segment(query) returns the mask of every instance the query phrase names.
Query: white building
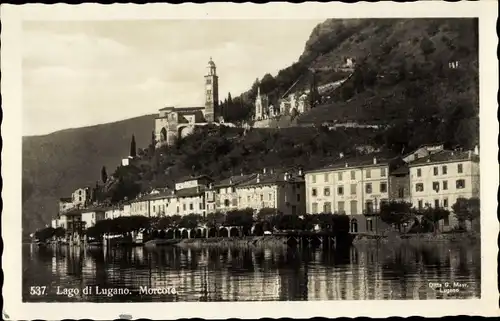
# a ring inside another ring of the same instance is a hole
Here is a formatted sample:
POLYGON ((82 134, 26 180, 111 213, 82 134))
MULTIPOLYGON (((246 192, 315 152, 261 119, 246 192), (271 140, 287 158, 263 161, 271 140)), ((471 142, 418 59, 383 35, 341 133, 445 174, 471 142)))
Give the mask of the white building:
POLYGON ((256 178, 257 174, 253 174, 245 175, 241 174, 241 175, 232 176, 217 183, 210 186, 205 192, 205 200, 207 213, 220 212, 226 213, 227 211, 239 209, 237 187, 239 184, 247 182, 252 179, 256 178))
POLYGON ((90 197, 90 189, 87 187, 83 188, 80 188, 76 190, 72 193, 72 202, 74 206, 74 207, 81 208, 86 206, 90 197))
POLYGON ((240 184, 236 186, 236 191, 238 198, 237 203, 239 209, 251 208, 258 212, 261 208, 273 208, 284 214, 300 215, 305 213, 305 183, 301 172, 294 174, 287 172, 267 172, 263 169, 263 173, 256 174, 255 177, 246 182, 240 184))
POLYGON ((308 171, 305 176, 306 184, 306 209, 308 214, 329 213, 335 213, 352 215, 367 214, 373 213, 379 210, 381 204, 389 199, 389 166, 393 158, 380 158, 381 156, 366 155, 356 158, 341 158, 329 166, 314 170, 308 171))
MULTIPOLYGON (((458 198, 465 198, 480 197, 480 173, 479 152, 477 148, 473 151, 452 151, 446 150, 415 160, 409 164, 410 172, 411 201, 413 205, 418 208, 433 207, 433 208, 440 207, 450 210, 458 198)), ((456 218, 452 214, 449 219, 443 222, 444 227, 452 226, 456 224, 456 218)))
POLYGON ((82 222, 84 222, 84 227, 87 228, 93 227, 98 221, 106 219, 105 218, 105 210, 101 208, 90 208, 82 210, 82 222))

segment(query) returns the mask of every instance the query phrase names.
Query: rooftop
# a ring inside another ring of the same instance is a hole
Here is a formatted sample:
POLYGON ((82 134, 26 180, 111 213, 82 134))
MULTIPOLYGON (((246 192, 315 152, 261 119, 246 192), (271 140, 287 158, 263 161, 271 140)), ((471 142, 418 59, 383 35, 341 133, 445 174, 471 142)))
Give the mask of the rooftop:
POLYGON ((240 184, 250 180, 253 178, 255 178, 257 174, 247 174, 243 175, 238 175, 232 176, 223 180, 222 180, 214 185, 214 187, 221 187, 232 186, 240 184))
POLYGON ((200 179, 205 178, 211 181, 213 180, 208 176, 206 175, 198 175, 196 176, 186 176, 176 181, 176 183, 180 183, 193 180, 197 180, 200 179))
POLYGON ((204 107, 199 107, 201 106, 195 107, 182 107, 169 106, 159 109, 159 111, 171 110, 173 111, 180 112, 185 111, 183 112, 190 111, 196 111, 206 108, 204 107))
POLYGON ((239 187, 246 187, 258 185, 273 184, 288 182, 294 182, 299 183, 304 182, 304 177, 299 176, 295 173, 279 171, 279 172, 268 173, 264 174, 253 174, 256 176, 251 179, 239 184, 239 187), (285 180, 285 174, 289 174, 289 178, 285 180))
POLYGON ((306 173, 322 172, 328 170, 334 170, 344 168, 370 167, 377 166, 388 165, 398 157, 398 156, 392 154, 384 153, 375 153, 366 155, 351 157, 339 157, 329 165, 322 167, 306 171, 306 173))
POLYGON ((72 202, 72 198, 70 197, 65 197, 58 199, 62 202, 70 203, 72 202))
POLYGON ((453 162, 469 160, 475 161, 479 162, 479 156, 472 151, 460 151, 445 150, 417 159, 410 163, 410 166, 415 166, 433 163, 453 162))

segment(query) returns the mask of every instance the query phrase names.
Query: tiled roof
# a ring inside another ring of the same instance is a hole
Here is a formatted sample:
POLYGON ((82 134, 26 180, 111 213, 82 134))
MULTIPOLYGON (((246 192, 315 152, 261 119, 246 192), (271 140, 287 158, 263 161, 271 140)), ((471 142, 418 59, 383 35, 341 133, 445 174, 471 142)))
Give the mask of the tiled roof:
POLYGON ((176 181, 176 183, 180 183, 188 181, 195 180, 203 178, 206 178, 211 181, 213 180, 208 176, 206 175, 199 175, 197 176, 186 176, 176 181))
POLYGON ((479 162, 479 156, 475 154, 471 151, 456 151, 445 150, 417 159, 410 163, 410 166, 415 166, 435 163, 452 162, 470 160, 479 162))
POLYGON ((68 211, 61 214, 61 216, 72 216, 81 215, 82 211, 81 209, 72 209, 68 211))
POLYGON ((354 157, 347 157, 337 158, 337 160, 330 164, 326 166, 319 168, 306 171, 308 173, 321 172, 327 170, 333 170, 343 168, 352 168, 373 166, 377 166, 388 165, 398 157, 394 154, 382 153, 375 153, 354 157), (376 158, 376 164, 374 164, 374 158, 376 158))
POLYGON ((169 106, 159 109, 161 111, 168 110, 172 110, 176 107, 172 106, 169 106))
POLYGON ((390 171, 390 175, 400 175, 409 174, 409 167, 406 165, 404 165, 399 167, 394 169, 395 170, 390 171))
POLYGON ((286 182, 294 182, 299 183, 304 182, 304 178, 297 175, 298 174, 290 173, 290 177, 285 181, 285 172, 280 171, 280 172, 269 173, 265 174, 255 174, 255 177, 237 186, 240 187, 245 187, 250 186, 270 184, 274 184, 286 182))
POLYGON ((253 173, 255 174, 238 175, 232 176, 221 181, 215 184, 214 183, 214 187, 219 187, 232 186, 240 184, 250 180, 253 178, 255 178, 257 174, 253 173))
POLYGON ((204 193, 205 189, 205 187, 204 186, 201 186, 197 187, 187 188, 176 191, 175 196, 180 197, 192 197, 200 195, 204 193))
POLYGON ((72 202, 72 198, 70 197, 65 197, 58 199, 62 202, 66 202, 67 203, 72 202))

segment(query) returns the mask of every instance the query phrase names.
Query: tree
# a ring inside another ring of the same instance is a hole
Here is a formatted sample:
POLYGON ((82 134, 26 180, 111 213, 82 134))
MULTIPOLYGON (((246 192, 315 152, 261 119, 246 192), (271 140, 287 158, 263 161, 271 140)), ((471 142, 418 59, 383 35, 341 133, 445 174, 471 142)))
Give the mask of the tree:
POLYGON ((227 104, 230 109, 233 103, 232 96, 231 98, 231 94, 230 92, 228 93, 227 104))
POLYGON ((424 219, 433 224, 433 228, 436 233, 439 230, 438 223, 440 221, 448 217, 449 217, 450 212, 447 210, 443 208, 436 208, 428 207, 422 210, 421 210, 419 214, 422 214, 424 219))
POLYGON ((106 183, 108 179, 107 171, 106 170, 105 166, 103 166, 101 170, 101 179, 104 185, 105 183, 106 185, 106 183))
POLYGON ((401 226, 406 223, 410 222, 410 221, 414 216, 412 213, 412 204, 405 202, 392 201, 381 204, 380 211, 380 219, 384 222, 391 225, 395 225, 400 233, 401 231, 401 226))
POLYGON ((480 198, 472 198, 468 199, 464 198, 458 198, 455 204, 452 205, 452 209, 459 222, 462 223, 468 220, 471 224, 474 220, 480 217, 480 198))
POLYGON ((187 215, 182 217, 179 223, 179 227, 187 228, 191 229, 197 227, 201 221, 202 217, 201 215, 197 214, 189 214, 187 215))
POLYGON ((130 145, 130 156, 132 157, 136 157, 137 153, 136 150, 136 146, 135 137, 133 134, 132 137, 130 145))
POLYGON ((207 224, 207 226, 212 227, 218 227, 222 225, 225 221, 226 217, 224 213, 220 212, 217 212, 213 213, 208 213, 205 220, 207 224))
POLYGON ((229 226, 236 226, 247 227, 252 226, 253 222, 253 209, 249 208, 246 209, 229 211, 226 215, 226 217, 225 224, 229 226))

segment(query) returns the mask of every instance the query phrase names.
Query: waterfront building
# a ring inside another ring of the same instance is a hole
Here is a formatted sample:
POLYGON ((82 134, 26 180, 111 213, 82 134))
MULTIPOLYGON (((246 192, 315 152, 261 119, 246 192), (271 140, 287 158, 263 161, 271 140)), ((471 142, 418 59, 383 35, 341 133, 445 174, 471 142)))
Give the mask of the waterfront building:
POLYGON ((105 219, 113 219, 122 216, 123 212, 123 206, 117 205, 116 205, 106 208, 105 213, 105 219))
POLYGON ((59 214, 63 213, 75 207, 75 205, 73 202, 73 197, 65 197, 59 199, 59 214))
POLYGON ((249 174, 247 175, 242 174, 238 175, 235 175, 214 184, 210 184, 208 189, 205 192, 206 209, 208 213, 219 212, 225 213, 231 210, 239 209, 238 195, 236 187, 240 184, 248 181, 256 177, 258 174, 249 174))
POLYGON ((150 215, 150 205, 149 200, 145 196, 139 195, 139 197, 135 199, 130 202, 130 214, 133 216, 144 216, 149 217, 150 215))
POLYGON ((60 215, 60 227, 65 228, 67 236, 74 236, 81 233, 83 229, 82 218, 82 210, 74 208, 60 215))
POLYGON ((298 215, 305 213, 305 184, 301 169, 298 173, 278 171, 280 172, 267 171, 264 169, 262 173, 258 173, 251 179, 236 186, 236 191, 238 198, 237 203, 239 209, 252 208, 257 212, 263 208, 274 208, 278 213, 298 215))
POLYGON ((87 208, 82 210, 81 213, 81 219, 86 229, 94 226, 97 222, 105 219, 105 211, 103 208, 91 207, 92 208, 87 208))
POLYGON ((325 167, 308 171, 305 176, 306 184, 306 206, 308 214, 331 213, 351 215, 351 232, 358 232, 366 231, 375 232, 387 226, 377 216, 383 203, 389 201, 391 193, 401 192, 401 199, 405 199, 405 180, 407 176, 403 170, 400 177, 394 176, 392 172, 398 173, 397 169, 404 164, 399 158, 379 153, 349 158, 345 158, 341 154, 338 160, 325 167), (389 186, 391 182, 396 183, 394 187, 389 186))
POLYGON ((90 199, 90 188, 86 187, 84 188, 79 188, 72 193, 72 199, 73 207, 80 208, 85 207, 90 199))
POLYGON ((192 107, 177 107, 171 106, 160 109, 159 114, 155 119, 155 136, 156 146, 172 145, 177 137, 183 137, 191 133, 195 127, 210 124, 229 126, 234 128, 234 124, 224 123, 219 108, 219 94, 218 77, 215 64, 210 57, 207 68, 207 72, 204 77, 204 93, 205 101, 204 106, 192 107))
MULTIPOLYGON (((458 198, 480 198, 480 174, 479 151, 477 146, 474 151, 458 151, 444 150, 415 160, 409 164, 410 174, 411 200, 414 207, 421 209, 428 207, 441 207, 450 211, 458 198)), ((454 214, 440 223, 443 229, 448 229, 454 226, 458 223, 454 214)))

